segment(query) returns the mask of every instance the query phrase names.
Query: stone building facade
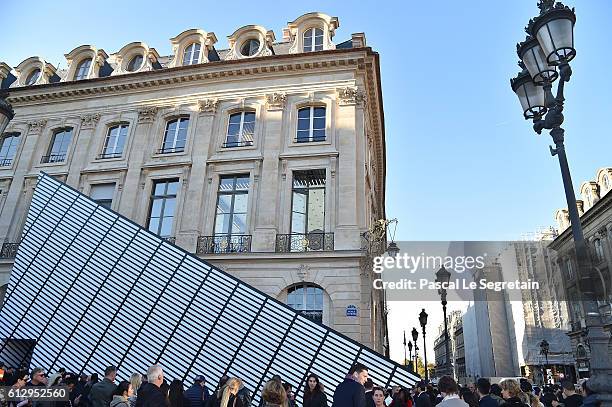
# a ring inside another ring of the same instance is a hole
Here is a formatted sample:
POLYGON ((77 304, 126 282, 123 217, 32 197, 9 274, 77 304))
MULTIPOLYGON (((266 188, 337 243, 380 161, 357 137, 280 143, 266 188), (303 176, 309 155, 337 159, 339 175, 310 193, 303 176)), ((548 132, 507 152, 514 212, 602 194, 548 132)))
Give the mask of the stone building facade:
MULTIPOLYGON (((590 254, 596 280, 595 287, 601 297, 606 299, 599 303, 600 312, 604 318, 605 328, 608 332, 612 332, 612 314, 611 310, 612 296, 612 197, 610 191, 612 187, 612 167, 605 167, 597 171, 595 180, 582 183, 580 187, 580 195, 582 199, 577 201, 577 205, 584 234, 590 254)), ((590 371, 589 363, 591 356, 586 337, 584 313, 580 300, 581 296, 578 284, 577 265, 575 261, 574 246, 567 209, 556 210, 555 217, 559 231, 559 235, 548 247, 554 251, 552 261, 557 275, 561 276, 562 285, 560 287, 568 304, 570 325, 568 334, 571 340, 571 348, 575 364, 575 369, 579 378, 589 377, 590 371)), ((612 338, 609 343, 609 357, 612 357, 612 338)))
POLYGON ((344 42, 332 42, 339 20, 321 13, 307 13, 288 23, 279 42, 272 31, 256 25, 244 26, 228 36, 227 49, 217 49, 216 34, 193 28, 170 39, 173 55, 162 56, 145 42, 130 43, 113 54, 86 44, 66 54, 68 68, 62 72, 40 57, 28 58, 13 69, 0 62, 0 78, 16 114, 0 141, 0 239, 4 242, 0 259, 0 286, 7 283, 38 173, 43 171, 180 246, 327 325, 380 352, 388 354, 384 293, 372 289, 372 273, 362 255, 362 236, 380 219, 385 219, 385 133, 378 53, 367 47, 364 33, 354 34, 344 42))

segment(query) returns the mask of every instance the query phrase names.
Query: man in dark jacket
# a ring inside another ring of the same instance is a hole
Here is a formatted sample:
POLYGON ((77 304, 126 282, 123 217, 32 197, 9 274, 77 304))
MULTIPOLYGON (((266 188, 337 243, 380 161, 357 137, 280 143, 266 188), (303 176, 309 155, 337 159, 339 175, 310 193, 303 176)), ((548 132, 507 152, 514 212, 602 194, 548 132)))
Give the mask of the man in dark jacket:
POLYGON ((209 396, 208 389, 206 388, 204 375, 197 375, 194 380, 194 384, 184 392, 184 397, 190 401, 191 407, 204 407, 205 404, 209 396))
POLYGON ((561 382, 562 392, 562 399, 560 403, 555 400, 551 403, 553 407, 563 406, 566 407, 580 407, 583 403, 583 397, 575 392, 575 387, 573 383, 569 380, 565 380, 561 382))
POLYGON ((489 380, 485 378, 479 378, 476 383, 476 388, 477 394, 479 398, 479 407, 499 407, 498 402, 491 397, 490 393, 491 385, 489 380))
POLYGON ((415 407, 432 407, 431 399, 430 398, 428 393, 426 392, 427 386, 425 382, 419 382, 417 385, 417 390, 418 394, 415 398, 415 407))
POLYGON ((360 363, 356 363, 350 370, 344 381, 339 384, 334 391, 332 407, 366 407, 365 389, 364 385, 368 378, 368 368, 364 365, 360 363))
POLYGON ((147 374, 148 382, 143 384, 138 391, 136 402, 136 407, 168 407, 167 398, 160 388, 164 381, 163 371, 160 365, 153 365, 148 369, 147 374))
POLYGON ((104 372, 105 376, 103 380, 93 385, 90 392, 89 396, 91 407, 109 407, 113 394, 117 387, 114 383, 116 376, 116 368, 113 366, 108 366, 104 372))

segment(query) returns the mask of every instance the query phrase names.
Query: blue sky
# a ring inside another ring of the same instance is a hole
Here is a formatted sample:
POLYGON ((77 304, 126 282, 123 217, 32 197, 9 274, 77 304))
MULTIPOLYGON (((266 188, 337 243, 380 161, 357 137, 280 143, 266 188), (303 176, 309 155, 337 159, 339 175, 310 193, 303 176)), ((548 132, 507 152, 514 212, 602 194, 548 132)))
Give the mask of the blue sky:
MULTIPOLYGON (((219 49, 227 47, 226 36, 245 24, 259 24, 274 31, 278 40, 286 23, 306 12, 317 10, 339 17, 340 25, 334 40, 338 43, 350 38, 352 32, 366 32, 367 44, 380 53, 387 142, 387 216, 399 218, 397 240, 512 240, 539 227, 553 224, 553 212, 565 204, 558 162, 548 151, 550 135, 535 136, 530 123, 523 120, 519 103, 509 85, 509 79, 518 72, 515 43, 524 39, 523 28, 531 17, 537 14, 536 0, 492 1, 488 0, 440 1, 384 1, 372 2, 340 1, 277 2, 269 3, 234 1, 229 2, 177 1, 170 7, 166 1, 56 1, 25 8, 23 2, 10 0, 2 5, 3 40, 0 44, 0 60, 14 67, 27 57, 38 55, 55 65, 67 67, 63 55, 81 44, 91 44, 112 54, 131 41, 144 41, 164 55, 171 53, 169 39, 186 29, 196 27, 217 33, 219 49)), ((607 121, 612 113, 612 82, 607 71, 612 64, 609 46, 612 3, 608 0, 574 1, 565 3, 577 8, 576 40, 577 56, 572 65, 574 74, 566 89, 565 121, 567 151, 576 191, 582 181, 593 179, 598 168, 612 165, 612 132, 607 121)), ((401 332, 403 325, 409 331, 416 321, 396 319, 394 331, 401 332)), ((433 328, 443 319, 437 315, 430 323, 433 328)))

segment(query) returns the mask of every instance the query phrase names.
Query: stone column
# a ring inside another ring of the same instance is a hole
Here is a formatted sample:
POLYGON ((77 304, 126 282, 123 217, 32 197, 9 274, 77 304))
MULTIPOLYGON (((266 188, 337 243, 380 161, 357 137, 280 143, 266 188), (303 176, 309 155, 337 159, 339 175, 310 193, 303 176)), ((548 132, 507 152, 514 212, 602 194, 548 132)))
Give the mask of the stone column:
POLYGON ((287 96, 283 93, 266 94, 266 108, 263 133, 263 140, 264 159, 261 168, 259 190, 257 195, 255 223, 253 234, 252 251, 274 252, 275 248, 276 234, 278 230, 277 219, 279 184, 279 157, 282 139, 282 120, 287 96))
POLYGON ((214 118, 219 102, 215 99, 199 100, 199 107, 200 113, 197 120, 195 135, 196 140, 193 140, 191 157, 192 163, 191 171, 185 197, 184 196, 183 213, 177 234, 177 244, 190 252, 196 251, 198 237, 201 233, 200 227, 204 213, 204 190, 205 188, 208 151, 211 142, 214 118))
POLYGON ((75 141, 76 145, 73 154, 67 178, 67 184, 71 186, 75 189, 79 187, 79 182, 82 169, 85 168, 89 159, 88 154, 89 146, 91 142, 94 130, 100 118, 100 114, 92 114, 85 115, 81 116, 82 122, 78 135, 75 141))
POLYGON ((128 158, 128 167, 119 204, 118 212, 132 220, 138 222, 141 220, 135 218, 136 212, 142 210, 137 204, 141 188, 140 181, 145 154, 149 153, 150 134, 152 126, 157 114, 157 107, 146 107, 138 110, 138 119, 131 148, 128 158))
POLYGON ((358 194, 358 167, 363 164, 358 163, 359 152, 357 138, 362 130, 357 127, 357 109, 364 101, 363 93, 356 88, 346 87, 337 90, 337 96, 338 105, 336 121, 337 143, 339 152, 337 177, 336 181, 338 202, 337 209, 337 218, 334 237, 336 250, 360 250, 360 242, 358 220, 358 209, 364 205, 357 203, 359 199, 363 200, 366 196, 358 194))
POLYGON ((46 120, 29 122, 27 134, 23 135, 24 142, 10 187, 6 197, 0 220, 0 239, 3 240, 7 239, 12 242, 19 240, 21 235, 21 228, 22 222, 29 206, 29 202, 28 195, 31 199, 31 192, 29 195, 25 184, 25 176, 33 166, 33 162, 37 147, 40 142, 40 135, 47 124, 46 120))

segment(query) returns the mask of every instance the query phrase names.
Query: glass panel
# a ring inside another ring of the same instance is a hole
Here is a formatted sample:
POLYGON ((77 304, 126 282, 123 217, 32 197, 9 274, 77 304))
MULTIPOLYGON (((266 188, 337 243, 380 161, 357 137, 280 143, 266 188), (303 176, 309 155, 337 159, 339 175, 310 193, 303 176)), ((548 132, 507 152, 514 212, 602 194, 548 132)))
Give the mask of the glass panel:
POLYGON ((115 183, 110 183, 106 184, 91 185, 90 196, 93 200, 112 200, 114 193, 115 187, 115 183))
POLYGON ((177 125, 177 120, 174 120, 167 123, 166 128, 164 139, 164 150, 165 148, 169 148, 172 146, 177 125))
POLYGON ((326 108, 324 107, 314 107, 314 111, 313 116, 316 117, 325 117, 325 112, 326 108))
POLYGON ((162 221, 160 229, 159 235, 164 237, 171 236, 172 234, 172 229, 173 217, 164 217, 162 221))
POLYGON ((321 141, 325 140, 325 130, 314 130, 313 133, 313 140, 316 141, 321 141))
POLYGON ((219 195, 218 199, 217 208, 217 213, 230 213, 231 207, 231 201, 232 195, 228 194, 221 194, 223 195, 219 195))
POLYGON ((304 213, 306 213, 306 205, 307 197, 305 193, 301 192, 294 191, 293 196, 292 210, 295 212, 304 213))
POLYGON ((156 196, 160 196, 165 194, 166 186, 166 182, 156 182, 154 188, 154 195, 156 196))
POLYGON ((232 229, 231 233, 236 234, 244 234, 246 231, 246 214, 234 214, 233 219, 232 229))
POLYGON ((239 135, 240 125, 239 123, 235 124, 234 123, 230 123, 228 127, 228 135, 238 136, 239 135))
POLYGON ((32 71, 27 78, 25 84, 28 85, 33 85, 39 78, 41 73, 40 69, 36 69, 32 71))
POLYGON ((245 112, 244 115, 244 122, 255 122, 255 112, 245 112))
POLYGON ((122 154, 124 146, 127 135, 128 126, 122 126, 120 129, 119 135, 115 149, 114 153, 118 154, 122 154))
POLYGON ((298 111, 298 118, 310 118, 310 108, 303 108, 298 111))
POLYGON ((158 233, 159 222, 159 218, 151 218, 150 217, 148 230, 154 232, 154 233, 158 233))
POLYGON ((247 174, 242 176, 238 176, 236 180, 236 190, 240 190, 244 191, 249 189, 250 182, 250 178, 247 174))
POLYGON ((78 80, 85 79, 88 75, 91 64, 92 59, 86 59, 79 64, 76 71, 75 79, 78 80))
POLYGON ((238 124, 240 123, 242 114, 240 113, 235 113, 230 116, 229 124, 238 124))
POLYGON ((301 141, 308 141, 309 139, 309 131, 307 130, 301 130, 297 132, 297 138, 298 142, 301 141))
POLYGON ((152 204, 151 211, 151 217, 159 217, 162 215, 161 211, 163 202, 163 199, 155 199, 152 204))
POLYGON ((298 130, 308 130, 310 126, 310 118, 299 118, 298 121, 298 130))
POLYGON ((215 234, 219 234, 228 233, 229 231, 229 225, 230 215, 228 214, 217 214, 216 218, 215 229, 215 234))
POLYGON ((244 43, 241 50, 241 54, 245 56, 251 56, 256 54, 260 47, 260 42, 255 39, 251 39, 244 43))
POLYGON ((165 199, 164 213, 163 216, 173 216, 175 208, 175 203, 176 199, 174 198, 165 199))
POLYGON ((168 182, 167 195, 175 195, 177 194, 178 186, 178 181, 170 181, 172 182, 168 182))
POLYGON ((219 190, 220 191, 229 191, 233 190, 234 181, 234 177, 223 177, 220 179, 219 190))
POLYGON ((293 212, 292 214, 292 218, 291 233, 306 233, 305 225, 306 223, 306 215, 301 213, 293 212))
POLYGON ((317 130, 324 129, 325 129, 325 119, 324 117, 322 118, 314 118, 313 123, 313 129, 319 129, 317 130))
POLYGON ((141 67, 143 60, 143 56, 141 55, 135 55, 130 61, 128 65, 127 70, 131 72, 137 70, 141 67))
POLYGON ((245 213, 247 212, 248 200, 248 194, 237 194, 236 196, 235 194, 234 205, 234 213, 245 213))
POLYGON ((309 194, 308 205, 308 232, 317 231, 323 232, 325 228, 324 223, 325 193, 323 187, 318 189, 311 189, 309 194))

